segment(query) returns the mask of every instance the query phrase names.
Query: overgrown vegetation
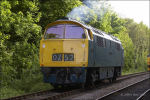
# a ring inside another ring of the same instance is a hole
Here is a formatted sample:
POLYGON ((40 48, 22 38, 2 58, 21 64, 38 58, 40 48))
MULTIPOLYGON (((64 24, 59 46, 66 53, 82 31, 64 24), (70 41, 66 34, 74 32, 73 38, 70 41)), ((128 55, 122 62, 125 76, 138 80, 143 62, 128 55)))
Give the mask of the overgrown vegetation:
POLYGON ((81 2, 84 0, 24 0, 2 0, 0 3, 0 99, 37 91, 53 88, 48 84, 42 83, 42 75, 40 71, 39 60, 39 40, 40 40, 45 26, 49 23, 66 16, 79 20, 85 23, 109 33, 118 37, 121 41, 123 45, 124 49, 125 63, 124 62, 123 74, 137 72, 142 71, 146 71, 146 57, 148 53, 148 34, 150 34, 150 29, 145 25, 142 22, 138 24, 131 19, 126 18, 126 19, 121 18, 112 10, 110 6, 104 3, 102 4, 101 8, 97 8, 93 3, 89 2, 81 2))

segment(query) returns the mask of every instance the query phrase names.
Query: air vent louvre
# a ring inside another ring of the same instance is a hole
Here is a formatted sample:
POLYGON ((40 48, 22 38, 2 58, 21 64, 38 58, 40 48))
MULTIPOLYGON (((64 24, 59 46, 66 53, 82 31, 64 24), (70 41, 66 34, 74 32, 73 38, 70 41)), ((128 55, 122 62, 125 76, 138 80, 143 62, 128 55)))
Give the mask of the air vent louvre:
POLYGON ((97 46, 101 47, 105 47, 104 46, 103 38, 101 37, 97 37, 97 46))

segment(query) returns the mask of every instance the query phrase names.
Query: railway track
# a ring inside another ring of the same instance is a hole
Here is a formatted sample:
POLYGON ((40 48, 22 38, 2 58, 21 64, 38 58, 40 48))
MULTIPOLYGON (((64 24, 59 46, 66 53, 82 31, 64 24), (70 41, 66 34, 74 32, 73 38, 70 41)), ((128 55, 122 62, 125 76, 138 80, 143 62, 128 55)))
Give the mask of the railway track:
MULTIPOLYGON (((71 90, 61 91, 52 90, 42 91, 30 94, 26 94, 24 95, 13 97, 6 99, 1 99, 4 100, 54 100, 58 99, 56 100, 63 98, 71 96, 77 94, 86 92, 86 90, 82 89, 75 89, 71 90)), ((116 82, 119 81, 125 80, 131 78, 139 76, 148 74, 148 72, 140 72, 142 73, 138 73, 126 75, 119 77, 116 82)))
POLYGON ((148 83, 150 83, 150 79, 143 79, 139 81, 132 84, 126 86, 117 90, 111 92, 95 100, 128 100, 126 99, 131 100, 136 100, 137 97, 140 96, 138 100, 144 100, 142 99, 144 96, 144 94, 146 94, 147 91, 145 92, 144 93, 143 95, 140 95, 144 92, 143 91, 147 90, 147 88, 150 88, 150 84, 148 83))

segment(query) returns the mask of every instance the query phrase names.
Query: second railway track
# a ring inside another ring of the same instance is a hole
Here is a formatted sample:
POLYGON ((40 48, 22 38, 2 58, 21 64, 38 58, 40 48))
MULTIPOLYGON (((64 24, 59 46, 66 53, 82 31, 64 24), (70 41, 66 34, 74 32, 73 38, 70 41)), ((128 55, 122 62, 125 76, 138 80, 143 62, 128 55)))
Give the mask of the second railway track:
MULTIPOLYGON (((78 94, 83 93, 84 93, 88 90, 78 89, 72 89, 74 90, 59 91, 58 92, 54 90, 50 90, 38 92, 30 94, 28 94, 20 96, 10 98, 6 99, 2 99, 5 100, 56 100, 64 98, 64 100, 65 100, 65 97, 67 100, 67 97, 78 94)), ((131 74, 122 76, 119 78, 118 78, 116 82, 124 80, 135 77, 145 75, 149 73, 147 72, 143 72, 141 73, 131 74)), ((103 85, 105 86, 100 88, 102 88, 106 87, 107 83, 106 85, 103 85)), ((111 85, 110 83, 109 86, 111 85)))
POLYGON ((143 79, 132 84, 126 86, 117 90, 111 92, 97 99, 98 100, 128 100, 126 99, 131 100, 135 100, 139 97, 140 99, 137 100, 144 100, 140 98, 144 97, 144 93, 142 96, 140 96, 143 92, 149 88, 150 88, 150 80, 149 78, 147 79, 143 79))

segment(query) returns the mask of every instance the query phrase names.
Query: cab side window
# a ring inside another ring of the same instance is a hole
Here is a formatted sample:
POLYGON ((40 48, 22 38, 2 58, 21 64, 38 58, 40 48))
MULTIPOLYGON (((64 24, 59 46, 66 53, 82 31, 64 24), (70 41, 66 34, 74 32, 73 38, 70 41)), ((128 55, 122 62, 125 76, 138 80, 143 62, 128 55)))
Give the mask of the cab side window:
POLYGON ((89 39, 92 40, 92 37, 89 29, 86 29, 86 30, 88 34, 89 39))

